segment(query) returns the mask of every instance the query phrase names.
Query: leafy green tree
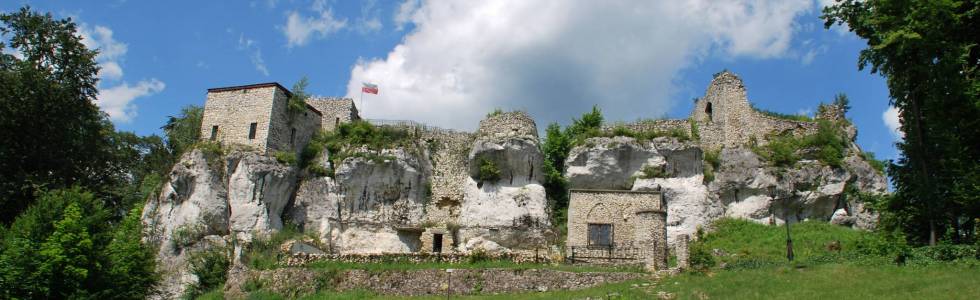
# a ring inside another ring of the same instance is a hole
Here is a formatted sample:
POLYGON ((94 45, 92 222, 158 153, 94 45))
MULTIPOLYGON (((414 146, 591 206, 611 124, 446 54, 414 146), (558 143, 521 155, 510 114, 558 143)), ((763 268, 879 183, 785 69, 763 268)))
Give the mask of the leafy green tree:
POLYGON ((80 289, 97 290, 106 283, 99 283, 102 258, 97 253, 111 239, 109 219, 110 215, 92 193, 85 192, 78 188, 43 192, 35 203, 14 220, 0 244, 0 298, 64 298, 70 295, 91 295, 80 289))
POLYGON ((304 76, 298 82, 294 84, 291 91, 292 95, 288 100, 288 110, 293 114, 305 112, 306 108, 306 100, 310 97, 306 90, 309 83, 308 78, 304 76))
POLYGON ((91 187, 103 186, 113 179, 107 163, 111 156, 106 147, 107 142, 104 116, 93 103, 97 92, 96 86, 98 67, 95 61, 96 52, 85 48, 81 42, 76 26, 70 19, 55 20, 50 14, 41 15, 25 7, 15 12, 0 14, 0 34, 10 40, 0 40, 0 132, 0 184, 0 222, 8 224, 34 201, 35 188, 60 188, 78 184, 91 187), (16 57, 8 52, 19 52, 24 58, 16 57))
POLYGON ((834 99, 833 104, 841 108, 845 114, 851 109, 850 103, 849 99, 846 94, 842 93, 838 93, 840 94, 836 94, 834 99))
POLYGON ((38 254, 41 261, 39 267, 40 279, 47 282, 47 287, 42 291, 50 297, 63 299, 75 296, 89 277, 94 261, 92 256, 93 242, 87 230, 82 221, 81 212, 78 203, 69 203, 64 212, 64 217, 54 225, 54 231, 41 246, 38 254))
POLYGON ((104 254, 108 261, 105 276, 111 284, 101 293, 110 298, 131 299, 146 299, 154 290, 154 286, 160 277, 156 270, 155 254, 153 248, 141 242, 142 232, 141 214, 143 206, 139 205, 133 208, 116 229, 113 235, 113 239, 107 246, 104 254))
POLYGON ((203 108, 199 106, 190 105, 182 108, 179 116, 169 116, 167 122, 162 128, 166 137, 167 145, 172 157, 179 157, 188 149, 200 140, 201 127, 203 115, 203 108))
POLYGON ((574 140, 578 140, 585 136, 595 136, 601 128, 604 119, 597 105, 594 105, 591 111, 582 115, 582 117, 578 119, 574 119, 571 125, 566 128, 565 135, 574 140))
POLYGON ((859 68, 871 67, 871 72, 880 74, 887 78, 891 104, 898 109, 904 139, 897 144, 902 156, 888 168, 897 193, 884 206, 890 211, 903 215, 894 218, 896 227, 907 234, 911 242, 935 244, 940 237, 948 235, 953 243, 969 243, 976 239, 975 223, 980 211, 980 152, 980 86, 978 79, 980 62, 980 39, 976 33, 979 27, 980 9, 977 1, 954 0, 932 1, 870 0, 864 1, 846 0, 824 9, 825 27, 845 23, 851 31, 867 41, 868 47, 862 50, 858 58, 859 68))

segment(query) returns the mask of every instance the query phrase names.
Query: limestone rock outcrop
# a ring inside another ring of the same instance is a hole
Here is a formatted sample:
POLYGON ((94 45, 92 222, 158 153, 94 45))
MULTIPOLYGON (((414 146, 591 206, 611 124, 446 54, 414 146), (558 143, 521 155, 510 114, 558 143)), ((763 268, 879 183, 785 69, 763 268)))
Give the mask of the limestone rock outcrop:
MULTIPOLYGON (((183 294, 186 287, 198 280, 189 271, 189 258, 193 253, 216 247, 226 247, 233 238, 246 243, 257 236, 265 235, 282 228, 281 215, 291 196, 295 180, 295 171, 278 163, 275 159, 254 152, 238 151, 225 156, 211 154, 195 149, 185 154, 174 166, 158 197, 147 202, 142 217, 146 233, 144 238, 151 244, 159 246, 157 257, 164 276, 160 295, 164 298, 176 298, 183 294)), ((241 253, 240 245, 233 249, 233 253, 241 253)))
POLYGON ((695 142, 682 142, 666 137, 642 142, 630 137, 599 137, 586 140, 584 144, 573 148, 566 162, 566 175, 572 188, 601 189, 662 190, 667 202, 667 222, 668 240, 671 244, 682 234, 692 235, 699 226, 707 226, 712 221, 722 217, 742 218, 762 223, 782 224, 787 219, 794 223, 803 220, 822 220, 857 228, 867 229, 873 227, 876 217, 859 202, 846 198, 845 185, 852 184, 860 191, 878 193, 886 192, 885 178, 854 151, 844 159, 842 168, 833 168, 812 160, 799 161, 794 167, 783 170, 773 167, 748 148, 723 148, 720 153, 720 166, 713 171, 714 180, 705 182, 701 148, 695 142), (661 170, 651 178, 643 170, 648 168, 661 170))

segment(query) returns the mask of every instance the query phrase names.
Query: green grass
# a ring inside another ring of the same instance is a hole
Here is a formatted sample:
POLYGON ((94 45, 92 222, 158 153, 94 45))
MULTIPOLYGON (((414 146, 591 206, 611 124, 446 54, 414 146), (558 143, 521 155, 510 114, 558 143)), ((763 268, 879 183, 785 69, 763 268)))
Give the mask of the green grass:
POLYGON ((925 267, 873 266, 864 266, 852 264, 827 264, 801 268, 784 266, 746 270, 717 272, 710 276, 689 274, 668 278, 657 284, 660 290, 676 294, 678 299, 977 299, 980 295, 980 269, 954 265, 937 265, 925 267))
MULTIPOLYGON (((790 224, 795 256, 793 263, 786 260, 786 232, 784 226, 768 226, 744 220, 722 219, 713 224, 716 231, 707 234, 696 244, 712 250, 717 249, 726 254, 716 258, 726 267, 707 270, 704 274, 687 273, 658 282, 658 290, 676 294, 681 299, 977 299, 980 295, 980 264, 974 258, 962 258, 951 262, 935 260, 917 252, 937 252, 934 246, 912 249, 906 266, 897 266, 888 251, 880 251, 884 241, 876 234, 814 221, 790 224), (841 250, 827 249, 830 243, 839 243, 841 250)), ((969 257, 971 252, 962 247, 945 247, 965 253, 958 257, 969 257)), ((892 245, 885 248, 903 247, 892 245)))

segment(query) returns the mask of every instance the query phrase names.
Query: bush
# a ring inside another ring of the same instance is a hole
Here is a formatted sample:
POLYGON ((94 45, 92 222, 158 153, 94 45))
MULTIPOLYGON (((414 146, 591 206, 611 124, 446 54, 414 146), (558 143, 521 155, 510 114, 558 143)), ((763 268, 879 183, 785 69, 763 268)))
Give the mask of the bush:
POLYGON ((503 109, 497 108, 491 112, 486 115, 487 119, 488 118, 500 115, 504 112, 501 110, 503 109))
POLYGON ((873 152, 862 152, 862 158, 875 170, 880 174, 885 174, 885 171, 887 163, 886 161, 878 160, 873 152))
POLYGON ((274 156, 279 163, 291 166, 297 165, 297 158, 296 154, 290 151, 275 151, 274 156))
POLYGON ((280 247, 285 242, 298 236, 301 234, 297 226, 291 223, 285 223, 282 229, 274 233, 268 237, 260 237, 255 239, 248 249, 242 259, 244 264, 254 269, 261 270, 273 269, 279 266, 280 247))
POLYGON ((480 181, 489 182, 497 182, 500 178, 501 172, 493 162, 484 158, 480 160, 480 165, 479 169, 478 178, 480 181))
POLYGON ((226 280, 228 270, 230 266, 227 249, 223 248, 213 248, 204 251, 193 253, 190 258, 190 272, 198 277, 198 282, 190 287, 187 291, 187 298, 192 298, 223 285, 226 280))
POLYGON ((671 175, 665 170, 665 166, 661 166, 657 167, 648 165, 641 169, 642 175, 638 178, 644 179, 661 178, 665 178, 671 175))
POLYGON ((691 139, 696 140, 700 140, 699 130, 699 126, 697 122, 692 118, 689 119, 690 127, 691 139))

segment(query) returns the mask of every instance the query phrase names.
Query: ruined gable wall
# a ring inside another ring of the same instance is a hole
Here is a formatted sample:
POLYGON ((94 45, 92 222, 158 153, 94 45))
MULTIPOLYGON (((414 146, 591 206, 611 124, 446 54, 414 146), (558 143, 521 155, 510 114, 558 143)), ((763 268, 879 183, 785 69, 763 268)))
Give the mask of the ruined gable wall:
POLYGON ((307 103, 319 110, 322 114, 321 128, 326 131, 334 131, 339 124, 348 123, 359 118, 358 113, 352 99, 344 98, 317 97, 309 99, 307 103))
POLYGON ((274 87, 257 88, 214 92, 209 92, 206 101, 202 120, 201 135, 202 140, 210 140, 212 126, 219 125, 216 140, 226 144, 236 144, 249 146, 256 149, 265 150, 268 143, 270 124, 270 119, 275 103, 274 99, 279 91, 274 87), (248 139, 249 127, 252 122, 257 122, 255 139, 248 139))

